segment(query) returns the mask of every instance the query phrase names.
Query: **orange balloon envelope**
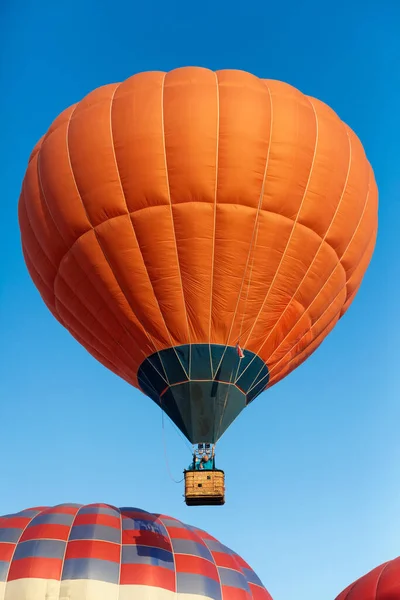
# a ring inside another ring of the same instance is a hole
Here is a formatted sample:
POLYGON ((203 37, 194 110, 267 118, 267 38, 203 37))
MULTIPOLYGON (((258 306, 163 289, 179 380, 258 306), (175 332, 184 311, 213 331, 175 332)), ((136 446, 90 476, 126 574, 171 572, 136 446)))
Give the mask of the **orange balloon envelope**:
POLYGON ((377 191, 373 172, 358 138, 328 106, 286 84, 233 70, 215 72, 202 68, 180 68, 168 73, 150 72, 135 75, 124 82, 101 87, 61 114, 32 151, 19 202, 19 218, 25 260, 32 278, 51 312, 98 361, 155 400, 192 442, 215 442, 248 403, 300 365, 320 344, 352 302, 372 256, 377 232, 377 191))

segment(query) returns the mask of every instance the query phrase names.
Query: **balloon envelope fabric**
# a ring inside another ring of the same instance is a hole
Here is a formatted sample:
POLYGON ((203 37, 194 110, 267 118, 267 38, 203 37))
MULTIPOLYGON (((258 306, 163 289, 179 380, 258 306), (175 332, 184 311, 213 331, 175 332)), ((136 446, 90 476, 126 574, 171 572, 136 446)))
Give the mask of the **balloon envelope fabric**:
POLYGON ((395 559, 382 564, 354 582, 350 585, 342 592, 337 596, 336 600, 396 600, 400 599, 400 556, 395 559))
POLYGON ((377 229, 377 189, 373 172, 358 137, 327 105, 282 82, 262 79, 242 71, 227 70, 215 72, 192 66, 171 71, 139 73, 121 83, 102 86, 60 114, 32 152, 20 195, 19 218, 25 261, 32 278, 51 312, 97 360, 158 403, 191 442, 215 442, 244 408, 265 389, 277 383, 311 355, 350 306, 360 286, 374 249, 377 229))
POLYGON ((51 508, 45 507, 32 508, 0 518, 0 600, 226 600, 271 600, 271 597, 257 576, 242 558, 208 534, 168 516, 152 514, 136 508, 117 508, 104 504, 83 505, 63 504, 51 508))

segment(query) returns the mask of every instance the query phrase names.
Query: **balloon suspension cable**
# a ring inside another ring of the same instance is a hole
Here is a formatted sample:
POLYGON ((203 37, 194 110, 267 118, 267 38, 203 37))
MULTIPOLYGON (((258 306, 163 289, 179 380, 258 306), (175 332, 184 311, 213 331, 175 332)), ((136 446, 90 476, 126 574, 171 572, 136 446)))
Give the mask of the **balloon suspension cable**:
MULTIPOLYGON (((172 473, 169 462, 168 457, 166 437, 164 412, 161 404, 162 429, 163 445, 165 462, 167 470, 169 476, 173 482, 179 484, 183 482, 184 478, 179 480, 175 479, 172 473)), ((185 443, 186 446, 189 450, 189 445, 180 433, 177 427, 175 426, 176 429, 185 443)), ((190 446, 190 453, 192 456, 192 449, 190 446)))
MULTIPOLYGON (((242 295, 243 288, 250 263, 250 271, 245 298, 244 308, 241 320, 240 328, 237 345, 238 357, 237 366, 232 369, 222 412, 217 432, 216 440, 214 447, 215 449, 218 438, 226 408, 231 383, 236 382, 240 368, 241 360, 244 357, 240 344, 243 332, 243 327, 246 314, 249 294, 255 259, 255 250, 258 238, 259 228, 259 216, 261 211, 262 201, 264 193, 265 178, 265 174, 261 193, 260 194, 258 206, 251 239, 238 297, 236 307, 227 341, 220 363, 221 364, 229 343, 229 336, 233 328, 242 295)), ((213 379, 215 380, 215 375, 213 379)))
MULTIPOLYGON (((230 388, 231 383, 232 383, 234 368, 233 368, 231 372, 229 383, 227 386, 227 391, 226 391, 224 403, 223 408, 221 414, 220 420, 217 431, 217 434, 215 438, 214 449, 216 448, 217 442, 219 437, 219 433, 221 428, 222 423, 225 412, 229 394, 230 388)), ((239 363, 240 365, 240 361, 238 356, 239 363)))
MULTIPOLYGON (((256 215, 251 238, 240 286, 235 308, 232 319, 225 346, 213 378, 214 381, 219 368, 223 360, 228 347, 230 338, 233 330, 239 307, 242 296, 243 289, 245 285, 246 276, 248 272, 250 261, 251 263, 250 272, 245 299, 245 303, 242 317, 238 339, 238 344, 240 345, 242 334, 243 336, 243 327, 246 313, 251 281, 255 259, 255 250, 257 242, 259 229, 259 218, 261 211, 264 192, 266 173, 268 162, 268 155, 267 157, 262 187, 259 197, 256 215)), ((236 378, 239 370, 240 360, 235 377, 236 378)))

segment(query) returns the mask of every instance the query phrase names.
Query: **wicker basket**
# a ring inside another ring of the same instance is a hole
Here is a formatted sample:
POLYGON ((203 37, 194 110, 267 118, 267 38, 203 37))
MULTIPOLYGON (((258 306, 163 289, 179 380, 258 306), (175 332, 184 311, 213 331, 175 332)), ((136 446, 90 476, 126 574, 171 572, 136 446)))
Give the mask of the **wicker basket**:
POLYGON ((186 504, 190 506, 199 505, 223 505, 225 502, 225 489, 224 472, 220 470, 199 470, 197 471, 185 471, 185 498, 186 504))

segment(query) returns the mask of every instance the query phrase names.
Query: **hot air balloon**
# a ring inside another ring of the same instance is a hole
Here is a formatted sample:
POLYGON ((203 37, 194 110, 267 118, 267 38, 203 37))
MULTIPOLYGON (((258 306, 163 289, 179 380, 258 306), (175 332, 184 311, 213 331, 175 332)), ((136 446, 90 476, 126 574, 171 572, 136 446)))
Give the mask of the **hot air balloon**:
POLYGON ((32 508, 0 518, 0 598, 10 600, 156 600, 195 600, 271 600, 271 597, 257 576, 243 559, 205 532, 167 516, 157 515, 135 508, 117 508, 104 504, 81 505, 63 504, 53 507, 32 508))
POLYGON ((336 600, 395 600, 400 598, 400 556, 379 566, 347 587, 342 593, 337 596, 336 600))
POLYGON ((49 310, 97 360, 155 401, 193 444, 215 444, 241 411, 263 391, 285 377, 315 351, 353 301, 373 253, 377 229, 377 189, 372 170, 358 137, 327 105, 282 82, 262 79, 240 70, 219 71, 190 67, 167 72, 139 73, 121 83, 102 86, 59 115, 31 154, 19 201, 19 220, 25 261, 32 278, 49 310))

